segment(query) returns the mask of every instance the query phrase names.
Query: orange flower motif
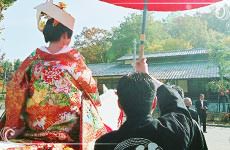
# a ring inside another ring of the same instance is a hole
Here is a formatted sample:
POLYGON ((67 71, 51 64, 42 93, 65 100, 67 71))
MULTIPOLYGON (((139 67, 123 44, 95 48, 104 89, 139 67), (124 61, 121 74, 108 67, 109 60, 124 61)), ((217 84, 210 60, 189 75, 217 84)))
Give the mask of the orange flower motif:
POLYGON ((58 5, 58 6, 60 9, 64 9, 68 6, 63 2, 59 2, 58 5))

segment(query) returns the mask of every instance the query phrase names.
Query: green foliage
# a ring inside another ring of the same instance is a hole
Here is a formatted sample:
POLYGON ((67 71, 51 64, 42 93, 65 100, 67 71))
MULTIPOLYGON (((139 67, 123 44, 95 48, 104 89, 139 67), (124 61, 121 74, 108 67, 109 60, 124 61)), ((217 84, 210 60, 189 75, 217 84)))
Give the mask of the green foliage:
POLYGON ((5 10, 15 2, 17 0, 0 0, 0 22, 3 18, 3 16, 2 11, 5 10))
POLYGON ((224 46, 225 44, 225 47, 230 48, 230 36, 226 36, 227 37, 223 38, 222 42, 224 46))
POLYGON ((173 38, 182 39, 191 43, 192 47, 206 47, 209 41, 209 32, 207 23, 202 20, 198 17, 194 16, 180 16, 171 20, 171 22, 168 22, 166 25, 166 29, 167 27, 168 31, 172 37, 173 38))
POLYGON ((162 46, 163 44, 163 49, 164 51, 173 50, 189 49, 193 47, 192 46, 191 43, 183 39, 172 38, 164 40, 163 41, 162 46))
POLYGON ((75 40, 74 47, 78 49, 85 58, 87 63, 102 63, 107 62, 107 58, 106 53, 108 49, 109 49, 111 45, 110 42, 111 34, 106 30, 98 28, 94 28, 84 28, 82 32, 78 35, 75 36, 75 40))
POLYGON ((156 42, 150 43, 153 45, 149 45, 148 48, 150 50, 146 50, 149 51, 153 52, 156 51, 165 51, 187 49, 191 49, 192 47, 191 43, 187 41, 186 41, 183 39, 171 38, 167 38, 169 39, 163 39, 155 43, 156 42))
POLYGON ((164 49, 164 45, 163 44, 165 40, 167 40, 171 39, 171 35, 169 34, 165 28, 164 24, 163 23, 159 21, 155 21, 152 17, 150 13, 149 17, 149 21, 147 26, 146 35, 146 42, 145 46, 146 51, 153 52, 157 50, 157 51, 162 49, 154 49, 155 45, 159 45, 158 44, 164 49))
POLYGON ((227 80, 219 80, 217 81, 212 81, 208 83, 206 89, 207 87, 207 91, 211 91, 212 92, 217 93, 221 91, 227 91, 225 90, 230 89, 230 82, 227 80))
MULTIPOLYGON (((181 16, 180 14, 170 15, 166 20, 162 21, 157 21, 153 19, 152 14, 149 14, 147 20, 146 38, 145 45, 145 51, 151 52, 160 51, 164 51, 184 49, 197 48, 207 48, 209 44, 220 39, 222 39, 226 36, 222 33, 217 31, 209 27, 208 21, 202 19, 203 16, 201 14, 197 14, 192 16, 184 15, 186 16, 181 16)), ((113 46, 109 50, 107 54, 110 61, 114 61, 119 57, 124 56, 123 55, 132 53, 133 45, 133 39, 139 39, 142 15, 135 14, 131 14, 131 15, 125 18, 124 22, 121 23, 120 26, 113 29, 113 34, 111 42, 113 46)))
MULTIPOLYGON (((0 0, 0 23, 2 21, 4 17, 3 12, 3 10, 5 10, 15 2, 17 0, 0 0)), ((2 32, 3 29, 5 29, 0 27, 0 35, 2 32)), ((1 37, 0 39, 1 41, 1 37)))
MULTIPOLYGON (((126 17, 124 22, 121 23, 119 27, 115 27, 113 30, 113 35, 111 39, 112 45, 112 46, 107 54, 108 57, 111 62, 112 59, 112 61, 119 57, 123 56, 124 54, 131 53, 133 46, 133 40, 135 39, 139 39, 141 23, 141 15, 133 14, 128 17, 126 17)), ((148 21, 149 23, 149 18, 148 21)))
MULTIPOLYGON (((115 27, 113 30, 113 35, 111 41, 113 46, 109 49, 108 53, 108 57, 110 61, 113 61, 119 57, 123 56, 123 55, 132 53, 133 47, 133 43, 134 39, 139 40, 140 32, 141 31, 142 15, 135 14, 131 14, 131 15, 125 18, 124 22, 121 23, 119 27, 115 27)), ((153 51, 158 48, 161 49, 161 47, 154 46, 161 41, 161 40, 170 38, 170 36, 166 31, 162 22, 154 20, 151 13, 150 13, 147 18, 146 32, 146 36, 145 47, 146 51, 153 51)))
MULTIPOLYGON (((212 8, 210 12, 204 13, 198 13, 191 15, 184 15, 181 13, 171 13, 166 19, 162 20, 155 20, 153 17, 153 13, 148 13, 146 29, 145 51, 149 52, 162 51, 178 50, 182 49, 199 48, 210 48, 210 45, 214 45, 216 46, 221 43, 226 47, 230 48, 230 36, 228 36, 230 32, 230 27, 228 28, 229 21, 226 17, 220 18, 222 11, 222 7, 219 11, 217 8, 212 8)), ((91 63, 100 62, 108 62, 114 61, 118 58, 124 55, 133 53, 133 43, 134 39, 139 40, 142 21, 142 15, 134 13, 124 18, 124 20, 118 27, 114 27, 111 32, 108 39, 106 37, 104 42, 103 39, 96 43, 93 47, 89 44, 83 48, 80 46, 79 48, 86 57, 87 61, 91 63), (106 46, 101 47, 100 43, 104 43, 106 46), (94 55, 88 58, 89 52, 94 55), (104 56, 103 60, 100 56, 104 56)), ((221 69, 227 70, 225 66, 229 65, 226 62, 222 64, 222 61, 225 61, 229 55, 226 54, 227 49, 225 48, 225 52, 223 55, 217 46, 211 53, 212 56, 214 52, 215 53, 220 56, 218 61, 222 67, 221 69)), ((230 10, 230 6, 223 6, 223 10, 230 10)), ((82 44, 76 42, 75 46, 77 47, 82 44)), ((79 40, 79 36, 75 39, 79 40)), ((85 28, 82 32, 84 32, 85 28)), ((138 54, 138 47, 137 52, 138 54)))
POLYGON ((229 40, 227 39, 223 39, 222 41, 218 41, 209 45, 210 60, 212 61, 218 66, 219 70, 220 80, 223 80, 224 77, 229 77, 230 73, 230 48, 227 42, 225 45, 226 40, 229 40))
POLYGON ((0 0, 0 7, 2 9, 0 10, 5 9, 11 5, 12 3, 16 1, 17 0, 0 0))
POLYGON ((230 34, 229 17, 228 19, 229 15, 230 6, 226 5, 225 5, 221 7, 220 6, 212 8, 210 13, 201 13, 196 16, 199 16, 204 22, 205 20, 208 24, 208 27, 211 29, 224 34, 228 35, 230 34))
POLYGON ((229 43, 228 43, 230 39, 229 37, 225 37, 224 39, 217 41, 214 43, 210 44, 209 49, 210 47, 210 61, 212 61, 218 66, 219 72, 220 80, 216 81, 212 81, 208 83, 207 88, 207 89, 213 91, 211 92, 216 92, 225 91, 228 89, 230 89, 230 83, 229 79, 230 75, 230 47, 229 43))
POLYGON ((15 72, 17 70, 21 63, 20 59, 18 59, 14 61, 14 68, 13 68, 15 72))

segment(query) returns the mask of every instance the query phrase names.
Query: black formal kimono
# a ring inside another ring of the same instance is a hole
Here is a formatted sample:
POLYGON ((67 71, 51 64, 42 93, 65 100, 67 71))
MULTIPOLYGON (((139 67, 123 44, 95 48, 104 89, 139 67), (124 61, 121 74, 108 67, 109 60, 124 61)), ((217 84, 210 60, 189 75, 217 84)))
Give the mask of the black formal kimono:
POLYGON ((131 150, 138 148, 155 150, 207 150, 207 146, 203 134, 200 129, 198 125, 191 117, 180 96, 177 91, 163 84, 157 91, 158 103, 161 115, 158 119, 153 119, 151 115, 148 115, 144 117, 138 116, 131 118, 127 118, 127 121, 121 126, 119 130, 109 133, 103 136, 96 141, 95 150, 131 150))
POLYGON ((202 124, 203 128, 203 132, 206 132, 206 121, 207 115, 208 105, 206 100, 203 100, 203 107, 201 101, 202 100, 200 100, 196 102, 195 105, 197 111, 200 118, 200 120, 202 124))
POLYGON ((199 125, 200 123, 200 119, 198 114, 196 110, 189 108, 188 109, 189 113, 190 112, 192 119, 194 119, 199 125))

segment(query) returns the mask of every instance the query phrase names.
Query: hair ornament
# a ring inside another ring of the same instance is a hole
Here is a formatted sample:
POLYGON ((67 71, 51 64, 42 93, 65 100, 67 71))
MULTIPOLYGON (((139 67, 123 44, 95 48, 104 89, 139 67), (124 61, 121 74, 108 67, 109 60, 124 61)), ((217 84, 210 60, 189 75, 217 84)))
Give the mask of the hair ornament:
POLYGON ((67 6, 64 2, 59 2, 57 5, 53 4, 53 0, 47 0, 46 2, 41 4, 34 8, 37 9, 37 24, 39 31, 43 32, 45 25, 48 20, 52 18, 54 19, 53 26, 57 26, 60 23, 67 27, 73 31, 75 21, 74 17, 73 17, 68 13, 64 10, 67 6))

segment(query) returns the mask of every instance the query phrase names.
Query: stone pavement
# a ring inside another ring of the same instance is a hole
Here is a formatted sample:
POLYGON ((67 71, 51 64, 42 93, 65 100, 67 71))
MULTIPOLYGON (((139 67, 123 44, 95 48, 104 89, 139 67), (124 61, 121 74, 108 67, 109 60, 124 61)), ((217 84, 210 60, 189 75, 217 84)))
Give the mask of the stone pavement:
POLYGON ((204 133, 208 147, 209 150, 230 150, 230 128, 219 127, 207 126, 207 133, 204 133))

